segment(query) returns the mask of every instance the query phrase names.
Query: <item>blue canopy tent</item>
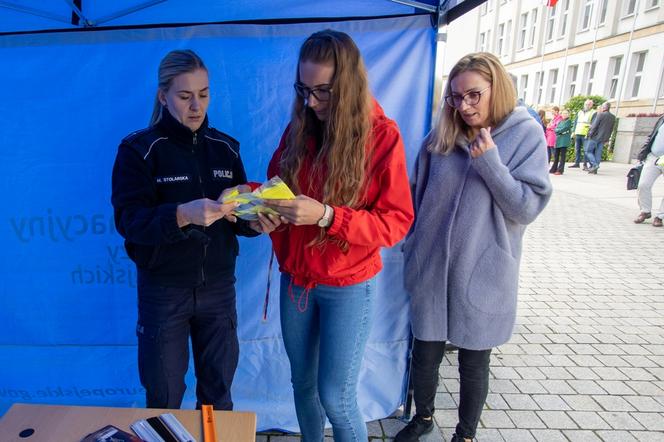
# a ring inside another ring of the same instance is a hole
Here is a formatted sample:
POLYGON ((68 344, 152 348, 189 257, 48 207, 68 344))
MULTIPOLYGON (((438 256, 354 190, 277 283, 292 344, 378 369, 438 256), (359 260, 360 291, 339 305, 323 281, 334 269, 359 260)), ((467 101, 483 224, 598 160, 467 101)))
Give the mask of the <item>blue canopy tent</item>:
MULTIPOLYGON (((233 2, 166 0, 66 0, 60 1, 26 0, 19 3, 0 1, 0 81, 4 90, 0 126, 0 184, 3 206, 0 234, 3 245, 0 280, 0 415, 14 402, 124 406, 143 406, 145 397, 137 375, 135 324, 136 318, 135 271, 114 228, 110 203, 110 174, 117 146, 123 136, 147 125, 156 87, 156 70, 160 59, 171 49, 190 48, 199 53, 209 66, 211 87, 210 124, 238 138, 249 179, 263 182, 268 162, 289 119, 297 51, 306 36, 325 27, 348 32, 359 45, 368 67, 372 92, 401 129, 410 165, 430 124, 437 23, 459 13, 462 2, 368 0, 311 2, 288 0, 233 2)), ((277 295, 273 292, 263 321, 267 277, 278 278, 276 269, 268 276, 270 241, 266 238, 242 240, 237 270, 238 315, 241 356, 232 391, 237 409, 257 411, 259 429, 278 428, 297 431, 287 360, 280 335, 277 295)), ((402 289, 401 256, 399 247, 384 251, 375 319, 361 373, 359 398, 363 413, 368 421, 391 414, 404 400, 409 334, 407 296, 402 289)), ((185 407, 194 406, 195 381, 190 369, 185 407)))

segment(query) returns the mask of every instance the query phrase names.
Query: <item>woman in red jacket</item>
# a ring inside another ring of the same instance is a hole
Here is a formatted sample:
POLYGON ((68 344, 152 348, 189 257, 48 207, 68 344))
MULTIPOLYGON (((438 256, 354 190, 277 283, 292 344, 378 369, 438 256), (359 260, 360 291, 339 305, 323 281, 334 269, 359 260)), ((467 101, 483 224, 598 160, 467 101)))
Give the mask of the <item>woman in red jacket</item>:
POLYGON ((382 269, 379 248, 394 245, 405 236, 414 218, 402 140, 396 123, 387 118, 369 91, 366 71, 358 48, 349 36, 338 31, 326 30, 311 35, 301 46, 294 87, 296 93, 291 120, 269 165, 268 176, 279 175, 298 196, 293 200, 274 201, 268 204, 280 213, 283 225, 271 234, 274 248, 281 269, 281 324, 285 347, 290 361, 297 417, 304 441, 322 441, 326 415, 332 425, 335 441, 367 441, 367 430, 357 404, 357 385, 360 366, 371 323, 376 274, 382 269))

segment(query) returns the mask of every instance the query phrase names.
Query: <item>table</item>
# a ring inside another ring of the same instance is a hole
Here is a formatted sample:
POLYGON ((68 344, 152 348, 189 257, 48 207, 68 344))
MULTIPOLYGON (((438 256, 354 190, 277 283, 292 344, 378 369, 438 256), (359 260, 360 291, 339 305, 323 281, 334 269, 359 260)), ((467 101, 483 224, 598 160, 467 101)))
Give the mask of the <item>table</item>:
MULTIPOLYGON (((202 442, 201 410, 176 410, 133 408, 65 406, 29 404, 15 403, 0 420, 0 442, 78 442, 88 434, 110 424, 133 434, 129 427, 134 421, 167 413, 173 413, 182 424, 198 441, 202 442), (28 428, 34 429, 34 433, 26 438, 19 437, 19 433, 28 428)), ((255 442, 256 424, 256 415, 252 412, 226 411, 215 411, 215 420, 218 438, 222 442, 255 442)))

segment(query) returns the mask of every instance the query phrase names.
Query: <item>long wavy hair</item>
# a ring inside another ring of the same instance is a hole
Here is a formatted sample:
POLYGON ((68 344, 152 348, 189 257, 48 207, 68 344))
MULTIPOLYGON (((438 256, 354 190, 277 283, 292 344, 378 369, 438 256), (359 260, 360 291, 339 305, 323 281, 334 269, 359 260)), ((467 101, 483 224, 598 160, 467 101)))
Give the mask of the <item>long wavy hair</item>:
MULTIPOLYGON (((359 207, 364 201, 366 184, 368 179, 366 147, 371 135, 371 99, 366 70, 359 50, 348 34, 331 30, 324 30, 313 34, 301 45, 296 72, 296 81, 300 81, 299 72, 300 63, 308 61, 319 64, 330 64, 334 66, 331 95, 328 107, 329 113, 328 119, 322 125, 322 145, 313 160, 312 176, 325 176, 322 194, 322 203, 354 207, 359 207)), ((297 193, 311 193, 313 189, 301 189, 298 179, 303 160, 308 154, 307 142, 314 134, 319 124, 314 112, 304 104, 304 99, 296 94, 293 106, 289 132, 280 164, 280 176, 297 193)))
MULTIPOLYGON (((473 71, 480 75, 491 84, 490 109, 489 126, 494 127, 513 111, 516 103, 516 91, 510 76, 501 63, 493 54, 485 52, 470 53, 459 60, 450 72, 444 93, 445 98, 452 94, 451 85, 453 79, 464 72, 473 71)), ((433 129, 427 136, 424 142, 429 151, 446 155, 451 153, 460 137, 464 135, 466 139, 472 138, 472 129, 463 120, 458 110, 443 101, 443 105, 433 129)))
POLYGON ((150 127, 160 121, 164 109, 159 100, 159 96, 158 91, 161 90, 167 92, 172 84, 174 78, 181 74, 190 73, 200 69, 208 71, 202 59, 196 53, 191 50, 174 50, 170 52, 161 60, 158 71, 158 89, 155 98, 152 115, 150 121, 150 127))

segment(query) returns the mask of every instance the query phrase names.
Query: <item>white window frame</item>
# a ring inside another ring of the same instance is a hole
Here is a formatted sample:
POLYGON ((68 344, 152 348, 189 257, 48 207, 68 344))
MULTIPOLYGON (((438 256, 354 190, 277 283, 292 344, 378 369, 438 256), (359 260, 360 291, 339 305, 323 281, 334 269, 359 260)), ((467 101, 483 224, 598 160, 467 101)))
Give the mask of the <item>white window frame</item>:
POLYGON ((519 82, 521 93, 518 95, 525 101, 527 96, 528 84, 529 75, 527 74, 522 74, 520 78, 520 82, 519 82))
POLYGON ((646 0, 646 9, 644 10, 648 11, 652 10, 658 7, 659 7, 659 0, 646 0))
POLYGON ((579 32, 585 31, 589 30, 591 26, 595 0, 583 0, 583 4, 581 5, 579 19, 579 32))
POLYGON ((559 31, 558 33, 560 39, 565 36, 569 28, 568 26, 569 12, 569 8, 570 0, 559 0, 562 2, 561 7, 561 12, 559 22, 559 31))
POLYGON ((538 8, 534 8, 531 12, 531 28, 529 38, 529 43, 528 47, 532 48, 534 47, 537 25, 538 8))
POLYGON ((620 78, 620 72, 622 67, 622 63, 623 55, 612 57, 609 60, 607 84, 605 95, 609 100, 618 98, 618 93, 620 78))
POLYGON ((592 87, 594 82, 594 78, 595 74, 597 61, 595 59, 592 63, 588 62, 584 62, 584 77, 583 86, 582 90, 585 91, 585 95, 592 95, 592 87))
POLYGON ((505 23, 500 23, 498 26, 498 33, 496 37, 496 53, 499 57, 502 56, 505 42, 504 40, 505 36, 505 23))
POLYGON ((480 52, 486 52, 486 46, 485 48, 486 42, 486 33, 482 31, 479 35, 478 40, 478 44, 477 51, 480 52))
POLYGON ((632 53, 630 64, 630 71, 628 77, 628 85, 625 98, 638 98, 647 56, 648 50, 644 51, 640 51, 632 53))
POLYGON ((529 13, 527 10, 525 13, 520 14, 520 27, 518 37, 517 47, 519 51, 524 49, 526 44, 529 13))
POLYGON ((555 25, 557 17, 557 10, 556 6, 551 8, 547 8, 548 10, 546 24, 546 28, 545 41, 548 42, 553 41, 555 34, 555 25))
POLYGON ((533 98, 533 103, 539 105, 541 101, 543 93, 543 89, 544 71, 537 71, 535 75, 535 80, 533 98))
POLYGON ((633 16, 638 6, 638 0, 624 0, 622 10, 622 14, 621 18, 625 18, 633 16), (630 10, 631 7, 631 12, 630 10))
POLYGON ((548 80, 547 95, 548 99, 548 103, 556 104, 555 103, 556 96, 557 90, 559 77, 558 72, 559 74, 559 68, 549 69, 548 80))
POLYGON ((577 84, 579 65, 577 64, 568 66, 567 77, 566 98, 568 100, 574 96, 577 88, 577 84))
POLYGON ((603 25, 606 23, 606 19, 608 8, 608 2, 611 0, 598 0, 599 2, 599 11, 600 15, 599 20, 599 25, 603 25))
POLYGON ((512 35, 511 37, 512 29, 512 21, 511 19, 507 21, 504 50, 502 55, 506 57, 509 57, 511 51, 512 43, 512 35))

